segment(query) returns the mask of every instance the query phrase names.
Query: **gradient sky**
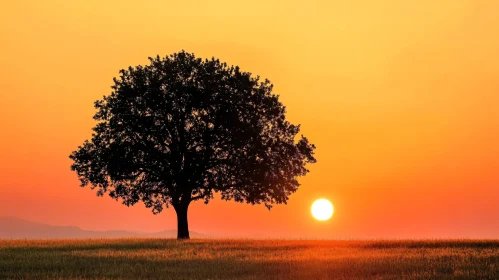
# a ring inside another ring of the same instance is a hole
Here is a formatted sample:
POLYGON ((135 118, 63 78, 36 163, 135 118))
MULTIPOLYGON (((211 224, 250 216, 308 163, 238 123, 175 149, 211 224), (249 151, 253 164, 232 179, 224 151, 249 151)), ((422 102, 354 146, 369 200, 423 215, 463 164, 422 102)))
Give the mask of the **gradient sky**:
POLYGON ((494 0, 429 1, 164 1, 5 1, 0 4, 0 216, 14 216, 43 223, 78 226, 93 230, 115 229, 157 231, 177 227, 173 208, 155 216, 141 204, 128 208, 107 197, 98 197, 88 188, 80 188, 76 175, 70 171, 69 153, 91 135, 95 100, 111 92, 112 79, 123 68, 148 63, 147 56, 165 55, 184 49, 204 58, 213 56, 271 80, 288 110, 288 118, 294 123, 301 123, 303 133, 316 145, 318 162, 301 182, 300 190, 291 196, 287 206, 276 206, 270 212, 264 207, 214 200, 208 205, 196 201, 189 209, 190 230, 205 233, 239 235, 262 234, 273 237, 359 238, 499 237, 499 2, 494 0), (310 204, 317 198, 327 198, 336 206, 333 219, 319 223, 310 216, 310 204))

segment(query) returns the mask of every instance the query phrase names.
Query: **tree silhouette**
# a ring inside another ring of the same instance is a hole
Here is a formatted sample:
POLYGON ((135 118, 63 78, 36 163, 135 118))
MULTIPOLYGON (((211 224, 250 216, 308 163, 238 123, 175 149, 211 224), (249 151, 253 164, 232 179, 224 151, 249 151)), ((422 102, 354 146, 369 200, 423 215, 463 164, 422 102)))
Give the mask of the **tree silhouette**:
POLYGON ((203 200, 206 204, 217 193, 221 194, 222 199, 255 204, 263 203, 269 210, 272 204, 286 204, 289 195, 295 192, 299 186, 297 177, 307 174, 306 164, 316 162, 314 155, 315 146, 304 137, 296 139, 300 126, 289 123, 285 118, 285 108, 276 95, 271 94, 272 86, 268 80, 262 81, 236 66, 229 66, 215 58, 203 60, 184 51, 165 57, 149 58, 151 65, 131 67, 120 71, 120 78, 115 78, 111 94, 95 102, 96 113, 93 118, 99 123, 93 128, 93 136, 69 156, 73 161, 71 170, 76 171, 82 187, 89 185, 100 197, 105 193, 129 206, 141 201, 156 214, 171 204, 177 213, 178 239, 189 239, 187 212, 189 204, 196 200, 203 200))

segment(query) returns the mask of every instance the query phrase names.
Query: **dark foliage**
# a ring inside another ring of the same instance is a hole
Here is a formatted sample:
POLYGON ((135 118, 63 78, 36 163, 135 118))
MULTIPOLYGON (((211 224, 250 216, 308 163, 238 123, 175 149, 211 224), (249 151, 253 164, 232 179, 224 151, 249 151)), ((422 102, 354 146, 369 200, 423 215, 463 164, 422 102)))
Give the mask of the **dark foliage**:
MULTIPOLYGON (((115 78, 112 93, 95 102, 96 113, 94 119, 98 122, 91 138, 69 156, 74 162, 70 168, 78 174, 82 186, 90 185, 100 196, 105 193, 129 206, 141 201, 156 214, 171 204, 177 212, 186 212, 190 201, 203 200, 207 204, 215 192, 220 192, 223 199, 254 204, 262 203, 270 209, 272 204, 286 203, 288 196, 296 191, 299 185, 297 178, 307 173, 306 164, 315 162, 314 153, 315 146, 302 136, 298 140, 299 125, 293 125, 285 119, 285 108, 276 95, 272 95, 272 85, 268 80, 262 81, 236 66, 229 66, 215 58, 203 60, 184 51, 162 58, 158 56, 150 59, 150 65, 133 67, 120 71, 120 78, 115 78)), ((179 217, 179 238, 181 226, 179 217)), ((187 229, 187 217, 184 225, 187 229)))

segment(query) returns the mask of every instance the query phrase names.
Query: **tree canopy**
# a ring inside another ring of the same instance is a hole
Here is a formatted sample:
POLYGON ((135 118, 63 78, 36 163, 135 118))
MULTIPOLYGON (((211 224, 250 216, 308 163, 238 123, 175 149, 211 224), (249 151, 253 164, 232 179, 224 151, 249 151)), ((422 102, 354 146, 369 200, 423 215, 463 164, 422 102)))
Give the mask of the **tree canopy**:
POLYGON ((301 126, 292 124, 285 118, 286 108, 272 92, 273 86, 268 80, 263 80, 215 58, 207 59, 196 58, 194 54, 183 51, 164 57, 149 58, 150 65, 131 67, 120 71, 120 76, 116 78, 110 94, 95 102, 96 111, 94 118, 97 122, 90 140, 87 140, 69 156, 74 161, 70 168, 77 173, 82 185, 97 189, 97 195, 107 194, 129 206, 141 201, 156 214, 171 205, 176 209, 178 221, 178 238, 189 238, 187 222, 187 208, 191 201, 201 200, 207 203, 218 192, 223 199, 254 204, 263 204, 270 209, 273 204, 286 203, 290 194, 294 193, 299 186, 298 177, 307 175, 307 163, 315 163, 314 152, 315 146, 303 136, 298 136, 301 126))

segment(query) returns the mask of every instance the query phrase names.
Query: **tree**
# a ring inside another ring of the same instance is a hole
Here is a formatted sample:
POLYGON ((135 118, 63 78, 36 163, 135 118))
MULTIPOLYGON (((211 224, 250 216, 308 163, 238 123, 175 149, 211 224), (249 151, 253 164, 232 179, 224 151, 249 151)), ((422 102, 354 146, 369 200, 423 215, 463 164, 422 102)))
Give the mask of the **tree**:
POLYGON ((129 206, 141 201, 156 214, 171 205, 177 213, 178 239, 189 239, 187 211, 191 201, 202 200, 206 203, 214 197, 214 193, 220 193, 222 199, 253 204, 263 204, 270 209, 273 204, 286 204, 289 195, 295 192, 299 186, 297 178, 307 174, 306 163, 315 163, 314 152, 315 146, 302 136, 297 138, 301 126, 292 124, 285 119, 286 109, 276 96, 272 94, 272 84, 267 80, 263 81, 247 72, 243 72, 236 66, 229 66, 215 58, 203 60, 190 53, 183 51, 165 57, 149 58, 151 65, 131 67, 120 71, 120 78, 115 78, 111 94, 95 102, 97 124, 93 129, 92 137, 69 156, 74 161, 70 169, 76 172, 82 187, 89 185, 100 197, 105 193, 129 206))

